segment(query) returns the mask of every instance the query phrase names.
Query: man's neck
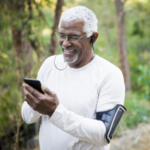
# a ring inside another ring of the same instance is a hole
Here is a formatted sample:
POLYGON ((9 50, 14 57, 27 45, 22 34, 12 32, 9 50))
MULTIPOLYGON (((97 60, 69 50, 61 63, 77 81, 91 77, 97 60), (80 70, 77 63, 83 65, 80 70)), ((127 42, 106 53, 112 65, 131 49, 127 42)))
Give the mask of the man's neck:
POLYGON ((72 68, 80 68, 86 65, 92 61, 94 59, 95 55, 93 52, 94 51, 92 51, 89 58, 87 59, 86 57, 86 60, 83 60, 79 62, 79 63, 75 65, 76 64, 67 64, 72 68))

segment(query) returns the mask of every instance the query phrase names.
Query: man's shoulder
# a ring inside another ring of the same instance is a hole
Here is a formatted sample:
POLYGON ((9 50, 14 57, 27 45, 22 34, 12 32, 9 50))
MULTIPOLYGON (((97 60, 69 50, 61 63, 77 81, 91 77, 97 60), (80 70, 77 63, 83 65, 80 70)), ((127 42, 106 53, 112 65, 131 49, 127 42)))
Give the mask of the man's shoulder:
POLYGON ((96 66, 97 66, 102 69, 109 71, 110 70, 120 70, 118 67, 109 61, 97 55, 96 56, 96 61, 95 62, 96 66))
POLYGON ((123 76, 122 71, 118 67, 107 60, 97 55, 96 56, 96 60, 94 64, 93 63, 93 67, 97 75, 98 76, 99 76, 103 78, 114 77, 114 76, 116 77, 120 77, 122 78, 123 76))

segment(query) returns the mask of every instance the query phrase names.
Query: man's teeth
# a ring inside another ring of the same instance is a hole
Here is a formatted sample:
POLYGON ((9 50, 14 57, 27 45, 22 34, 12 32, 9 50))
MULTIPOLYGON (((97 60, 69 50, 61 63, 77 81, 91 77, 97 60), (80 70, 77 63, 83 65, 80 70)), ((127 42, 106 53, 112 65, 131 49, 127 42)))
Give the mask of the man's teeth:
POLYGON ((74 49, 72 50, 65 50, 66 52, 69 51, 69 52, 74 51, 74 49))

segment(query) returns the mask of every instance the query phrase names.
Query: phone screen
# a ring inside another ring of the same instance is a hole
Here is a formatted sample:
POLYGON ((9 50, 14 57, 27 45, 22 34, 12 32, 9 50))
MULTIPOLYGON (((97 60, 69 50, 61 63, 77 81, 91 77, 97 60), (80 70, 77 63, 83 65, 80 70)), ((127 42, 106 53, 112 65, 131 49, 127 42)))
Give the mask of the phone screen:
POLYGON ((24 78, 24 82, 28 84, 40 92, 44 94, 44 93, 41 88, 41 84, 39 80, 35 79, 28 78, 24 78))

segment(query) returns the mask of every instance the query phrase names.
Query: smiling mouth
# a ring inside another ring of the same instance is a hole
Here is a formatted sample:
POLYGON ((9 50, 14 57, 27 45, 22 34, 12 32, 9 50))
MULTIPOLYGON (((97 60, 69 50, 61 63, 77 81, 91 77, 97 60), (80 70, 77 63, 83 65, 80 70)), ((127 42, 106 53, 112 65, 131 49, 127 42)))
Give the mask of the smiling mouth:
POLYGON ((74 49, 70 50, 64 50, 65 55, 66 54, 70 54, 76 50, 74 49))

